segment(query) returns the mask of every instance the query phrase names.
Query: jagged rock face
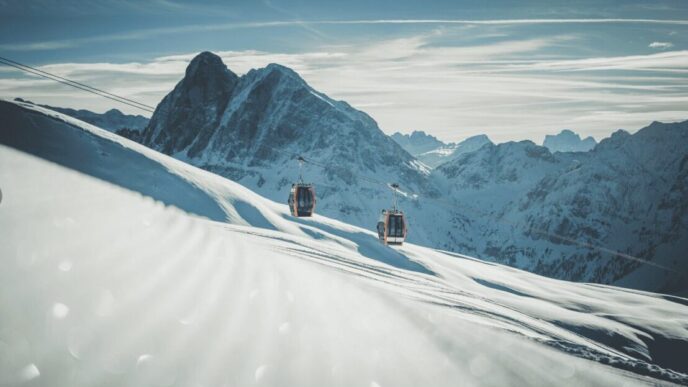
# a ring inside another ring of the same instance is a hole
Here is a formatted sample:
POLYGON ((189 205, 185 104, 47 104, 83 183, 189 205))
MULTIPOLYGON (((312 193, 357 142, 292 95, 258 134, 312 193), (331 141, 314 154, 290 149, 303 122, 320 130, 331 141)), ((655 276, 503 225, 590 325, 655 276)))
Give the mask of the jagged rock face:
POLYGON ((344 162, 374 169, 381 166, 403 166, 413 159, 388 141, 371 118, 344 103, 331 100, 313 90, 293 70, 273 64, 266 68, 252 71, 242 78, 226 110, 209 147, 211 153, 222 155, 226 161, 240 162, 247 161, 249 165, 263 165, 283 156, 278 150, 290 148, 319 159, 319 154, 328 154, 327 162, 344 162))
MULTIPOLYGON (((549 176, 535 190, 549 187, 539 200, 522 200, 521 210, 532 215, 528 225, 534 228, 565 235, 569 238, 623 252, 645 260, 651 260, 674 269, 685 272, 687 265, 676 260, 688 246, 688 223, 685 219, 685 204, 680 204, 676 199, 684 192, 685 172, 681 165, 688 154, 688 121, 680 124, 654 124, 633 135, 619 131, 586 155, 581 165, 565 173, 549 176)), ((560 257, 547 263, 549 273, 559 271, 558 266, 572 266, 570 279, 609 283, 619 280, 636 269, 662 271, 661 269, 644 266, 631 260, 611 259, 600 250, 593 250, 576 261, 568 262, 560 257), (591 261, 597 265, 588 265, 591 261)), ((677 290, 678 283, 667 283, 663 291, 677 290)))
POLYGON ((415 156, 430 151, 447 146, 449 144, 446 144, 435 137, 422 131, 414 131, 410 134, 402 134, 398 132, 391 135, 391 138, 406 150, 406 151, 415 156))
POLYGON ((486 135, 482 134, 483 135, 478 135, 467 138, 456 145, 456 148, 453 153, 451 157, 455 158, 466 153, 472 152, 479 149, 483 146, 487 144, 492 144, 491 140, 486 135))
POLYGON ((220 58, 212 53, 204 52, 195 57, 187 68, 185 76, 181 82, 177 84, 173 91, 164 98, 157 108, 143 136, 143 144, 158 149, 165 153, 174 154, 186 149, 201 136, 201 142, 205 133, 211 132, 216 128, 229 98, 238 80, 237 75, 228 70, 220 58))
POLYGON ((240 79, 224 67, 219 57, 209 53, 202 53, 192 61, 185 77, 163 101, 153 117, 145 135, 145 143, 168 153, 182 152, 190 159, 197 158, 207 163, 246 162, 250 165, 263 165, 282 156, 277 150, 293 145, 303 154, 317 153, 329 148, 333 153, 328 160, 354 161, 373 169, 379 166, 405 165, 411 161, 412 157, 389 141, 369 116, 352 108, 346 103, 332 100, 314 90, 292 70, 274 63, 262 69, 252 70, 240 79), (376 149, 370 149, 365 143, 375 144, 376 149))
POLYGON ((543 144, 543 146, 548 148, 551 152, 585 152, 594 148, 597 143, 594 138, 590 137, 583 139, 581 139, 579 135, 570 130, 566 129, 555 135, 546 135, 543 144))

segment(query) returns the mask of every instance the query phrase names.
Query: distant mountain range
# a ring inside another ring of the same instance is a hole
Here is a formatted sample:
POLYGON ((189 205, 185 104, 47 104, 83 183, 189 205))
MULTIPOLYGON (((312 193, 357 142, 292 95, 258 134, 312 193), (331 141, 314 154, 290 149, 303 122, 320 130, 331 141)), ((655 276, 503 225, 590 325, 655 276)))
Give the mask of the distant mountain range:
POLYGON ((552 152, 585 152, 594 148, 597 143, 593 137, 588 137, 582 140, 579 135, 570 130, 566 129, 561 131, 558 135, 546 135, 543 144, 546 147, 552 152))
POLYGON ((454 144, 447 144, 441 141, 434 136, 427 134, 423 131, 414 131, 409 134, 402 134, 398 132, 391 135, 391 138, 401 146, 408 152, 413 155, 418 155, 454 144))
MULTIPOLYGON (((79 110, 68 108, 58 107, 46 105, 37 105, 42 106, 78 119, 106 130, 130 137, 142 131, 148 124, 148 118, 140 115, 131 115, 125 114, 116 109, 111 109, 104 113, 96 113, 88 110, 80 109, 79 110)), ((23 102, 31 102, 19 98, 15 98, 16 101, 23 102)))
POLYGON ((408 152, 429 167, 434 168, 444 163, 454 159, 465 153, 474 151, 486 144, 493 144, 486 135, 478 135, 470 137, 459 143, 445 143, 437 139, 437 138, 422 131, 415 131, 410 134, 395 133, 390 137, 393 139, 408 152))
MULTIPOLYGON (((486 135, 478 135, 470 137, 458 143, 446 143, 422 131, 414 131, 409 134, 394 133, 391 137, 409 153, 431 168, 435 168, 442 164, 457 158, 464 154, 478 149, 487 144, 493 144, 486 135)), ((570 130, 566 129, 555 135, 546 135, 542 145, 552 152, 585 152, 594 148, 597 143, 591 136, 581 140, 579 135, 570 130)))
POLYGON ((670 124, 655 123, 632 134, 620 130, 584 153, 579 143, 591 143, 567 132, 545 139, 554 150, 526 141, 494 144, 485 136, 475 136, 457 144, 446 144, 422 132, 386 136, 370 116, 311 88, 294 70, 275 64, 238 76, 228 69, 217 55, 205 52, 194 57, 178 85, 164 98, 138 140, 145 145, 192 164, 230 178, 271 199, 286 203, 288 186, 299 176, 296 154, 308 159, 303 171, 304 178, 316 184, 318 212, 360 226, 372 228, 381 209, 391 206, 391 193, 386 184, 394 181, 402 186, 401 206, 409 217, 409 241, 505 263, 512 266, 561 279, 616 284, 643 289, 675 293, 688 292, 688 263, 683 257, 688 248, 688 121, 670 124))

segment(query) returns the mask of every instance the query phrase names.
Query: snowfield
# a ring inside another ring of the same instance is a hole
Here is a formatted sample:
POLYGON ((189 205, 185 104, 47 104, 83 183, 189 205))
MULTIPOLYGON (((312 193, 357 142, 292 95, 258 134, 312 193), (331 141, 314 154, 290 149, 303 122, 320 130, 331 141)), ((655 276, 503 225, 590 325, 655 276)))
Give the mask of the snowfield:
POLYGON ((0 385, 69 386, 331 386, 390 386, 659 385, 688 384, 688 299, 604 286, 553 280, 504 266, 410 244, 394 249, 380 245, 373 232, 320 216, 309 219, 292 219, 285 203, 272 202, 231 181, 189 165, 81 121, 29 104, 0 101, 0 267, 0 385))

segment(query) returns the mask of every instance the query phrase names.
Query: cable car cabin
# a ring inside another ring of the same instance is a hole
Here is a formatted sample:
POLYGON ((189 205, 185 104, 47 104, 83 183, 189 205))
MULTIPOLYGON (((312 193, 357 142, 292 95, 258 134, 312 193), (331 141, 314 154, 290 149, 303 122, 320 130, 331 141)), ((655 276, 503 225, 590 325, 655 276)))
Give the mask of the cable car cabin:
POLYGON ((312 184, 297 183, 292 185, 288 201, 289 206, 292 216, 301 217, 311 217, 315 209, 316 199, 314 187, 312 184))
POLYGON ((386 245, 402 245, 406 237, 407 229, 404 215, 402 211, 396 210, 383 210, 377 226, 378 236, 380 240, 386 245))

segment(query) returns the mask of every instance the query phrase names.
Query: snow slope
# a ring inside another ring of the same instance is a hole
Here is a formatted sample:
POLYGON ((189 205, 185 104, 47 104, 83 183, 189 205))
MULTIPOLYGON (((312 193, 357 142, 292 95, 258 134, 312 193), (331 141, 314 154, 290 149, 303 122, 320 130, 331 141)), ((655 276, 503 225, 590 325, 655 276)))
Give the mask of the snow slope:
MULTIPOLYGON (((109 131, 115 133, 122 131, 127 131, 131 133, 140 133, 148 126, 149 119, 140 115, 133 115, 125 114, 117 109, 111 109, 103 113, 98 113, 83 109, 76 109, 44 105, 41 106, 67 115, 109 131)), ((34 103, 20 98, 14 99, 19 102, 23 102, 34 103)))
POLYGON ((380 245, 372 232, 320 216, 304 220, 290 218, 286 205, 272 202, 231 181, 199 169, 82 122, 35 106, 0 101, 0 188, 3 192, 0 220, 0 385, 76 386, 327 385, 355 386, 456 385, 627 385, 688 384, 688 299, 597 285, 564 282, 497 265, 410 244, 394 250, 380 245))

